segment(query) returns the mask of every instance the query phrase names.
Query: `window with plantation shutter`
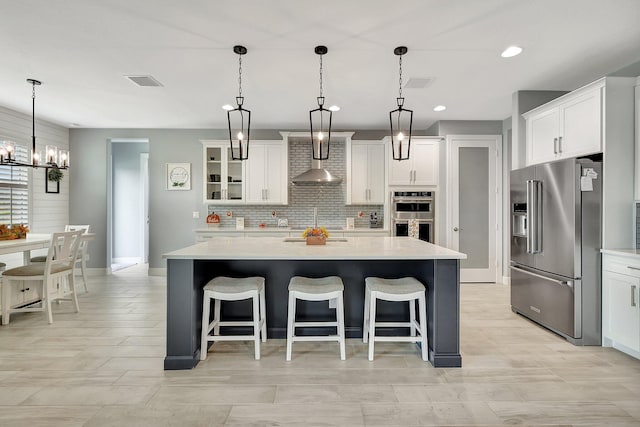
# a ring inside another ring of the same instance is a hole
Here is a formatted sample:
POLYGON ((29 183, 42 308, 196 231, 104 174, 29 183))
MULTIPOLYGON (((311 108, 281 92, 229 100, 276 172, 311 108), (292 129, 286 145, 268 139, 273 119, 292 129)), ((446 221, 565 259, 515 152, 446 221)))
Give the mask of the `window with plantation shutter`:
MULTIPOLYGON (((29 198, 28 175, 28 167, 20 167, 0 166, 0 224, 21 224, 28 225, 29 219, 29 198)), ((16 144, 15 149, 16 160, 22 162, 28 162, 28 152, 27 147, 16 144)))

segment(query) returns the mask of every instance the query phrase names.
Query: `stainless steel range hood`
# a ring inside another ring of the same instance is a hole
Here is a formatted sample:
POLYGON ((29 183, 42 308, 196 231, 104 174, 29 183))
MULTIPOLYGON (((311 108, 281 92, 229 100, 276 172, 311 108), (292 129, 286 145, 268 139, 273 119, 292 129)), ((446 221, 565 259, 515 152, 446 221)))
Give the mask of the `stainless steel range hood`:
POLYGON ((326 169, 322 167, 322 161, 318 160, 312 160, 312 164, 311 169, 293 178, 292 181, 295 184, 321 184, 325 183, 332 184, 339 184, 342 182, 342 178, 337 177, 333 175, 326 169))
POLYGON ((293 178, 292 181, 295 184, 339 184, 342 182, 342 178, 337 177, 333 175, 326 169, 322 167, 322 160, 316 160, 312 158, 311 164, 311 168, 305 172, 293 178))

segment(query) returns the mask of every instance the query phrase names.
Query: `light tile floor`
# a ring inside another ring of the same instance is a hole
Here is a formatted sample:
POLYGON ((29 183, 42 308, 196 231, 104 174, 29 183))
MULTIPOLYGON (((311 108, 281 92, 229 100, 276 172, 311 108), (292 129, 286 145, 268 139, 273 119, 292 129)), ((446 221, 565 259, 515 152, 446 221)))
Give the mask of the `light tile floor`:
POLYGON ((368 362, 365 346, 358 340, 348 340, 347 361, 340 361, 337 343, 295 343, 292 362, 285 362, 285 340, 269 340, 263 348, 261 361, 254 361, 251 343, 217 343, 206 360, 190 371, 164 371, 165 279, 148 276, 140 265, 106 277, 90 277, 89 293, 80 295, 81 314, 73 313, 69 302, 55 306, 54 325, 48 325, 42 313, 15 314, 8 326, 0 327, 0 426, 211 426, 234 425, 268 426, 289 425, 393 426, 424 425, 531 425, 640 426, 640 362, 612 349, 596 347, 576 347, 510 311, 507 285, 462 284, 461 319, 461 343, 463 369, 436 369, 421 361, 416 347, 410 344, 376 343, 376 361, 368 362))

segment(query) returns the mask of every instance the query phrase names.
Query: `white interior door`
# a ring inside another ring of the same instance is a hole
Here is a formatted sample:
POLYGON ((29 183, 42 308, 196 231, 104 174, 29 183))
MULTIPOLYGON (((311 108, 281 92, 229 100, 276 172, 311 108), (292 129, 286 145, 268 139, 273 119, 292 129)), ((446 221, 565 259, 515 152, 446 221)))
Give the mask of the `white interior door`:
POLYGON ((461 282, 497 282, 498 265, 501 259, 501 217, 496 214, 501 211, 501 175, 498 167, 501 163, 501 154, 499 149, 501 144, 501 136, 489 135, 485 136, 447 136, 448 180, 447 202, 448 207, 447 234, 449 247, 467 255, 467 259, 461 261, 461 282))

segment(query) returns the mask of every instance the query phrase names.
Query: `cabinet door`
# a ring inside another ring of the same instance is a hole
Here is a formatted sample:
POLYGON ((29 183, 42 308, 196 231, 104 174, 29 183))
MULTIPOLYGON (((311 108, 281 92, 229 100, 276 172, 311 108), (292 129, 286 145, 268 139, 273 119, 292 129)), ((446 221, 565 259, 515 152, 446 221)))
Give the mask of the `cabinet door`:
POLYGON ((412 141, 412 147, 411 160, 413 165, 414 175, 414 179, 413 184, 418 185, 438 185, 438 168, 439 146, 439 142, 433 141, 416 141, 414 144, 412 141))
POLYGON ((219 146, 217 147, 204 147, 204 187, 204 197, 205 203, 209 202, 220 202, 223 197, 222 185, 223 163, 223 148, 219 146))
POLYGON ((526 129, 527 165, 536 164, 552 160, 557 156, 557 142, 560 135, 559 124, 559 110, 557 106, 548 110, 545 110, 527 118, 526 123, 526 129))
POLYGON ((284 149, 282 145, 270 144, 265 147, 266 160, 265 161, 265 202, 272 204, 276 204, 287 203, 284 199, 284 189, 286 189, 287 174, 288 170, 285 157, 283 153, 284 149))
POLYGON ((368 203, 373 204, 385 204, 385 146, 382 144, 369 144, 367 152, 368 154, 367 159, 368 195, 368 203))
POLYGON ((368 203, 368 196, 369 158, 368 160, 369 146, 366 144, 360 144, 352 143, 351 148, 351 174, 350 178, 351 194, 351 204, 364 204, 368 203))
POLYGON ((638 289, 640 286, 640 278, 625 275, 608 271, 603 271, 603 317, 604 335, 618 343, 637 351, 640 351, 640 311, 638 308, 638 289))
POLYGON ((602 121, 601 112, 601 88, 597 88, 560 105, 560 124, 562 131, 558 146, 559 155, 564 158, 568 158, 583 155, 596 153, 602 151, 601 138, 602 121))
POLYGON ((413 162, 411 158, 415 149, 414 143, 412 140, 411 146, 410 159, 401 161, 392 159, 391 144, 389 144, 388 152, 389 160, 389 185, 409 185, 413 184, 413 162))
POLYGON ((265 192, 266 184, 265 180, 266 170, 265 164, 266 166, 267 147, 264 145, 251 144, 249 155, 247 162, 246 179, 246 199, 247 203, 265 203, 265 192))
MULTIPOLYGON (((237 160, 232 160, 230 147, 227 143, 226 148, 226 162, 223 166, 223 170, 226 170, 226 176, 223 175, 223 189, 226 184, 226 190, 224 193, 223 198, 230 203, 243 203, 245 198, 244 189, 244 177, 245 179, 244 167, 245 161, 237 160)), ((250 157, 253 153, 250 150, 250 157)))

